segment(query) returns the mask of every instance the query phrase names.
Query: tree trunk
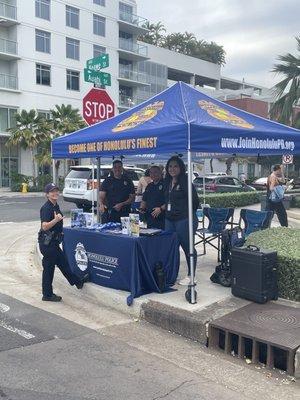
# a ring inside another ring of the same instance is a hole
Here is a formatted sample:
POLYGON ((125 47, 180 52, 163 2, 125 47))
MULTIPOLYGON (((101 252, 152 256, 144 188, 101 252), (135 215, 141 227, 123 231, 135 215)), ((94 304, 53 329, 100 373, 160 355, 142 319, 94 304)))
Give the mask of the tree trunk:
POLYGON ((213 169, 213 158, 211 158, 210 161, 210 172, 213 173, 214 172, 213 169))
POLYGON ((32 172, 34 180, 34 184, 35 184, 36 174, 36 169, 35 160, 33 152, 33 148, 30 149, 32 160, 32 172))

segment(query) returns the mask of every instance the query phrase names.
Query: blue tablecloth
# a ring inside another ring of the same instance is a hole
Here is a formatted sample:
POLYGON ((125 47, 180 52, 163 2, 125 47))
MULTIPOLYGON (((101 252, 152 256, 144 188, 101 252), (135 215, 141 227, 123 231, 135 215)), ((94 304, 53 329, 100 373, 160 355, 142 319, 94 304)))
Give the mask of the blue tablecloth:
POLYGON ((106 233, 86 229, 76 228, 64 228, 64 248, 67 259, 73 272, 79 276, 89 273, 91 282, 104 286, 116 289, 125 290, 131 292, 127 299, 127 304, 131 305, 134 298, 147 293, 159 291, 153 274, 155 263, 161 262, 166 274, 166 280, 168 288, 175 283, 178 274, 179 266, 179 247, 176 233, 164 232, 160 235, 150 236, 133 237, 120 234, 106 233))

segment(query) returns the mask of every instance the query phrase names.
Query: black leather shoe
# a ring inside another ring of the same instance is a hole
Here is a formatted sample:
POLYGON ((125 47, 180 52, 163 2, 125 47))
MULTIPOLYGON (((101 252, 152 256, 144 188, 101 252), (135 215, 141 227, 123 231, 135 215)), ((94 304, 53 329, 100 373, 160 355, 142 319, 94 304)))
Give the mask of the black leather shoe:
POLYGON ((60 302, 62 299, 62 297, 55 294, 52 294, 52 296, 44 296, 42 297, 42 301, 60 302))
POLYGON ((85 283, 89 281, 89 274, 85 274, 80 282, 74 285, 78 288, 76 289, 82 289, 84 284, 85 283))

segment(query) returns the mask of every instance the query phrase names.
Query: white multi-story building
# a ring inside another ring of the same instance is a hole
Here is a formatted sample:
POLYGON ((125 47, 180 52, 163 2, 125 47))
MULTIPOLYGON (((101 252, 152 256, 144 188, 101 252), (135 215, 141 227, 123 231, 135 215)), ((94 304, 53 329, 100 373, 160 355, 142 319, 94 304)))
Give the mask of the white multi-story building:
MULTIPOLYGON (((218 65, 143 43, 138 41, 138 36, 148 31, 143 26, 147 19, 137 16, 137 5, 135 0, 0 0, 0 186, 9 186, 12 173, 18 172, 32 176, 32 163, 29 152, 19 147, 6 147, 8 134, 6 129, 14 126, 14 114, 21 109, 34 109, 45 115, 58 104, 70 104, 82 112, 82 99, 91 88, 92 84, 84 82, 83 71, 87 60, 104 53, 109 53, 110 65, 107 70, 112 76, 112 85, 106 89, 116 104, 116 110, 121 112, 165 89, 171 81, 183 80, 194 85, 209 86, 219 89, 223 86, 218 65)), ((230 88, 230 80, 226 80, 226 84, 230 88)))

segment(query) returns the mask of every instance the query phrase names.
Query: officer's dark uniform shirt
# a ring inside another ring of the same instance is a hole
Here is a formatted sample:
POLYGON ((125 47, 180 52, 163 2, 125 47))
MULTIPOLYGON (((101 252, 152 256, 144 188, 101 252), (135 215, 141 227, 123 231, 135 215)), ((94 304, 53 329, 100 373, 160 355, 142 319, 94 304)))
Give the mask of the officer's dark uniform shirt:
POLYGON ((155 218, 151 216, 153 209, 157 207, 161 207, 165 203, 165 199, 164 184, 163 180, 161 180, 157 183, 151 182, 147 186, 143 195, 143 199, 146 203, 147 209, 146 220, 147 218, 147 224, 149 228, 155 228, 164 229, 164 211, 159 216, 155 218))
MULTIPOLYGON (((120 179, 115 178, 113 175, 106 178, 103 182, 101 186, 101 191, 106 192, 106 203, 109 211, 117 204, 121 203, 129 199, 130 194, 134 194, 135 192, 134 186, 132 180, 127 177, 127 176, 123 174, 120 179)), ((128 205, 122 207, 121 212, 124 213, 129 213, 132 206, 128 205)))
MULTIPOLYGON (((40 215, 41 223, 45 222, 49 222, 53 220, 54 218, 54 212, 63 216, 63 214, 60 209, 58 203, 54 204, 49 200, 41 207, 40 211, 40 215)), ((63 230, 63 221, 59 221, 49 230, 54 232, 57 234, 61 234, 63 230)))
POLYGON ((152 182, 148 184, 143 195, 143 201, 145 201, 147 206, 147 211, 152 212, 155 207, 161 207, 164 203, 165 205, 165 200, 164 185, 163 180, 162 180, 157 183, 152 182))
MULTIPOLYGON (((165 193, 166 215, 167 219, 175 221, 188 218, 188 181, 186 176, 172 188, 172 183, 165 184, 165 193), (168 210, 168 205, 169 203, 172 209, 168 210)), ((192 194, 193 210, 196 211, 199 205, 199 199, 196 191, 194 185, 192 185, 192 194)))

